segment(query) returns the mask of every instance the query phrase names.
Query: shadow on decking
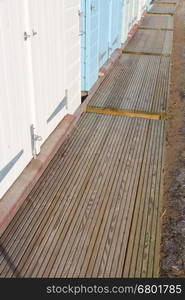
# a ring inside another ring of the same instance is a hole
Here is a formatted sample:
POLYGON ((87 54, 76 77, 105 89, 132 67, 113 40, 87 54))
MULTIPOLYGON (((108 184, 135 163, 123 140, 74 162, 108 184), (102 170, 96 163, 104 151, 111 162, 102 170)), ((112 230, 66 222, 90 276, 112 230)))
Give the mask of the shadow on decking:
MULTIPOLYGON (((0 250, 0 275, 4 277, 75 277, 105 277, 109 278, 122 277, 157 277, 159 265, 161 195, 163 179, 163 153, 165 121, 142 118, 92 113, 85 112, 81 117, 69 138, 59 150, 2 236, 0 250)), ((171 54, 173 32, 139 30, 125 50, 132 51, 135 55, 124 55, 93 97, 91 103, 99 107, 110 107, 114 109, 123 109, 158 112, 158 114, 166 112, 168 89, 170 58, 162 56, 171 54), (138 51, 146 53, 151 55, 139 55, 138 51)), ((61 108, 62 103, 48 120, 52 119, 61 108)))
POLYGON ((22 278, 21 277, 20 273, 17 268, 14 264, 11 258, 7 252, 6 251, 4 247, 0 244, 0 254, 4 259, 6 262, 6 263, 11 270, 11 271, 14 275, 14 277, 18 278, 22 278))

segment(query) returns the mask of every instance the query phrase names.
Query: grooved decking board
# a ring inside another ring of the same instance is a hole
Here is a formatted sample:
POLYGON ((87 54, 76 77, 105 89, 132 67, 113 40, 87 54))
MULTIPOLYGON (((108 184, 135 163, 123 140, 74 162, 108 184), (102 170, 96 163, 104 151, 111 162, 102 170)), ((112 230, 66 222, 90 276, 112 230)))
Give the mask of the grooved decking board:
POLYGON ((143 111, 161 113, 166 112, 168 93, 168 89, 170 62, 170 57, 135 55, 123 54, 118 63, 116 68, 113 73, 110 73, 95 94, 89 104, 90 107, 113 108, 134 111, 143 111))
POLYGON ((129 110, 118 109, 112 108, 101 107, 97 107, 91 106, 93 107, 88 106, 86 110, 86 112, 90 113, 107 114, 118 116, 122 116, 137 117, 150 119, 157 120, 165 120, 167 116, 165 113, 156 113, 148 111, 129 110))
POLYGON ((172 5, 173 4, 174 5, 178 3, 180 1, 178 0, 158 0, 154 1, 154 6, 156 4, 157 6, 158 4, 161 5, 159 4, 169 5, 167 4, 172 5))
POLYGON ((135 52, 140 53, 144 52, 145 53, 165 55, 170 55, 172 51, 173 33, 172 31, 168 31, 164 30, 163 31, 157 30, 149 30, 139 29, 125 48, 124 51, 135 52))
POLYGON ((158 266, 159 252, 159 245, 156 244, 156 239, 159 240, 160 217, 161 207, 160 197, 162 189, 162 180, 161 163, 163 158, 164 132, 164 124, 161 124, 161 127, 156 126, 149 132, 151 133, 146 145, 142 168, 140 175, 142 178, 138 186, 138 191, 133 215, 132 226, 130 232, 126 255, 125 256, 123 277, 152 277, 157 275, 158 269, 154 266, 158 266), (153 143, 154 139, 156 143, 153 143))
MULTIPOLYGON (((132 219, 136 212, 137 204, 144 201, 150 206, 152 225, 152 230, 148 218, 148 214, 143 211, 147 226, 144 231, 150 233, 149 244, 151 239, 151 246, 147 253, 153 253, 148 261, 152 274, 156 275, 154 270, 158 268, 158 261, 154 262, 157 242, 156 224, 158 224, 159 212, 158 205, 162 166, 161 158, 164 121, 159 121, 136 118, 123 117, 106 115, 84 114, 66 142, 59 150, 14 218, 4 233, 1 237, 0 277, 114 277, 122 276, 127 253, 126 249, 130 233, 135 229, 132 219), (145 196, 138 194, 138 189, 141 185, 150 190, 149 195, 145 196), (152 181, 144 181, 144 177, 148 178, 148 172, 152 172, 152 181), (151 171, 144 167, 151 164, 151 171), (152 147, 152 151, 147 150, 152 147)), ((141 211, 140 204, 137 211, 141 211)), ((143 256, 143 265, 146 263, 143 256)))
POLYGON ((173 30, 174 26, 173 20, 173 16, 157 16, 159 15, 153 16, 147 15, 143 20, 143 21, 140 26, 140 27, 144 28, 148 29, 146 28, 160 29, 173 30))
POLYGON ((153 5, 151 9, 150 10, 149 12, 148 10, 148 14, 152 13, 157 14, 169 14, 173 15, 175 12, 175 7, 174 5, 168 6, 157 5, 153 5))

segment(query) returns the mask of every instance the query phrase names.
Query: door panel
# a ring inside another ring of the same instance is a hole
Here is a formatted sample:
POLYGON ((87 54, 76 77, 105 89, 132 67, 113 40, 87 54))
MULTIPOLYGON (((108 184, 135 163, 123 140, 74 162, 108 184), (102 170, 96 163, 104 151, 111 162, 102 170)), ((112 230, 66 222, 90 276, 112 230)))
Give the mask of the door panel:
POLYGON ((86 0, 81 0, 81 4, 79 14, 79 31, 81 39, 81 90, 84 91, 86 90, 86 62, 87 64, 86 55, 86 0))
POLYGON ((109 29, 110 27, 110 32, 109 39, 110 37, 109 44, 109 55, 111 55, 114 51, 115 49, 120 47, 121 46, 120 37, 120 33, 122 24, 121 20, 122 16, 122 0, 111 0, 110 3, 110 24, 109 29))
POLYGON ((61 15, 64 13, 64 2, 60 0, 33 0, 28 2, 30 29, 32 35, 31 50, 32 59, 33 79, 35 105, 36 123, 35 125, 37 134, 42 137, 42 141, 44 141, 58 124, 67 111, 67 91, 65 91, 65 55, 64 32, 64 16, 61 15))
POLYGON ((5 193, 29 162, 32 157, 31 141, 30 132, 30 127, 33 121, 32 117, 30 91, 30 74, 28 71, 28 49, 24 39, 24 29, 26 23, 24 9, 24 0, 0 0, 0 64, 1 68, 0 73, 0 147, 1 151, 0 168, 0 197, 5 193))
POLYGON ((123 0, 122 5, 122 16, 123 20, 122 23, 122 38, 121 40, 123 44, 125 42, 127 38, 128 32, 129 26, 128 28, 129 20, 129 0, 123 0))
POLYGON ((89 58, 87 66, 88 70, 87 74, 88 90, 95 83, 98 77, 98 26, 98 22, 99 6, 98 4, 99 0, 88 0, 87 2, 86 11, 87 25, 86 30, 87 54, 87 58, 89 58))
POLYGON ((1 152, 0 169, 0 197, 4 194, 31 160, 34 154, 38 154, 42 144, 56 127, 65 115, 67 111, 74 111, 74 107, 80 104, 80 81, 79 77, 80 73, 79 60, 79 21, 78 17, 79 1, 77 0, 68 1, 54 0, 0 0, 0 64, 1 68, 0 75, 0 145, 1 152), (42 141, 33 142, 33 138, 42 137, 42 141), (66 69, 65 60, 67 65, 66 69))
POLYGON ((98 77, 98 68, 99 70, 98 61, 98 31, 99 27, 98 26, 99 4, 99 0, 81 0, 81 14, 80 18, 81 24, 81 48, 82 70, 82 91, 89 91, 90 89, 96 81, 98 77))
POLYGON ((121 46, 121 31, 122 9, 122 0, 81 0, 81 20, 82 28, 84 29, 81 38, 81 47, 82 69, 82 88, 87 91, 91 88, 98 78, 98 74, 99 70, 108 59, 114 51, 117 48, 121 46))
POLYGON ((109 56, 109 37, 110 27, 109 29, 110 23, 110 0, 105 0, 103 1, 98 1, 100 2, 99 5, 99 58, 98 56, 99 62, 99 68, 105 63, 109 56))

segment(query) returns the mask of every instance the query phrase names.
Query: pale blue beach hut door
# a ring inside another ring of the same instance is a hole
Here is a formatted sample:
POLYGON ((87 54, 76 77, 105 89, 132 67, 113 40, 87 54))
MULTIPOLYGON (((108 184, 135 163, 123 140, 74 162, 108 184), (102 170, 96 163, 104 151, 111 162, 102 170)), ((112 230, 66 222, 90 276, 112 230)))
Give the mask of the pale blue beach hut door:
POLYGON ((120 48, 121 44, 121 37, 122 19, 122 0, 109 0, 109 10, 110 8, 109 17, 109 56, 113 53, 115 49, 120 48))
POLYGON ((81 32, 81 61, 82 69, 81 67, 82 73, 82 85, 81 87, 83 91, 87 91, 90 89, 97 79, 98 69, 99 69, 98 62, 98 26, 99 4, 99 0, 81 0, 81 10, 80 14, 81 32))
POLYGON ((121 46, 121 32, 122 10, 122 0, 81 0, 81 8, 79 13, 80 19, 81 50, 81 73, 82 83, 81 87, 82 91, 89 91, 94 84, 98 78, 99 69, 100 69, 114 51, 117 48, 121 46))
POLYGON ((110 0, 106 0, 102 1, 100 0, 99 3, 99 55, 98 60, 99 68, 105 63, 109 56, 109 33, 110 27, 109 29, 110 23, 110 0))

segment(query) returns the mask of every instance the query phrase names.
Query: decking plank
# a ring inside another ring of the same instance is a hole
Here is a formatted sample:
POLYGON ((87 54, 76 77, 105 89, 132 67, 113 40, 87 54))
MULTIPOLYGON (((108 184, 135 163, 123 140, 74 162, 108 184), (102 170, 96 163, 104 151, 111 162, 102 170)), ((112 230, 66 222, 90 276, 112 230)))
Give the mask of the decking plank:
POLYGON ((173 30, 174 28, 173 16, 157 16, 159 15, 153 16, 147 15, 143 20, 140 26, 140 28, 144 28, 148 29, 152 28, 154 29, 169 30, 173 30))
MULTIPOLYGON (((144 56, 135 55, 133 60, 132 55, 126 54, 120 58, 120 67, 121 71, 117 77, 116 82, 110 88, 106 90, 106 96, 103 92, 105 88, 105 84, 101 86, 90 102, 87 108, 108 108, 128 110, 134 112, 141 111, 161 113, 166 112, 168 93, 168 88, 170 65, 170 57, 144 56), (133 62, 128 65, 128 61, 133 62), (121 67, 125 65, 125 68, 121 67)), ((109 76, 110 86, 113 77, 109 76)))
POLYGON ((154 3, 154 5, 166 5, 164 6, 171 5, 175 5, 180 1, 178 0, 155 0, 154 3))
POLYGON ((142 266, 141 273, 141 277, 149 277, 149 278, 153 277, 157 277, 159 274, 154 272, 154 266, 158 265, 159 268, 159 261, 155 260, 155 255, 158 256, 159 248, 155 250, 155 244, 159 237, 157 235, 157 224, 160 223, 161 203, 162 180, 162 173, 161 166, 164 164, 162 163, 163 153, 164 137, 163 135, 164 129, 160 130, 160 128, 158 128, 158 139, 156 149, 157 154, 158 152, 158 156, 156 159, 156 164, 152 174, 154 179, 154 175, 155 177, 155 181, 153 184, 153 190, 151 194, 152 203, 150 203, 152 212, 151 217, 151 218, 148 222, 146 232, 146 236, 148 233, 148 239, 146 247, 144 248, 142 266), (150 258, 153 257, 153 259, 150 258))
POLYGON ((170 55, 172 51, 172 47, 173 33, 172 31, 148 30, 139 29, 125 48, 124 51, 128 51, 133 52, 142 53, 142 52, 151 54, 153 53, 161 55, 163 54, 170 55), (167 39, 168 43, 164 49, 164 46, 164 45, 167 39))
MULTIPOLYGON (((147 265, 149 260, 148 252, 148 248, 150 245, 150 238, 148 241, 148 233, 151 234, 149 230, 147 233, 147 226, 150 229, 152 217, 155 212, 155 208, 158 212, 159 208, 159 202, 161 202, 161 194, 159 191, 161 188, 161 183, 159 178, 162 171, 162 154, 164 135, 164 124, 162 120, 156 124, 154 120, 152 126, 150 129, 151 133, 148 138, 147 143, 143 165, 139 183, 136 204, 133 216, 132 226, 131 227, 128 245, 126 259, 124 263, 123 277, 138 277, 146 276, 151 277, 156 275, 154 271, 154 264, 156 266, 156 262, 154 263, 154 256, 150 257, 150 263, 153 268, 147 269, 147 265), (154 194, 157 195, 158 199, 155 207, 152 202, 154 198, 155 200, 154 194), (148 214, 149 210, 151 212, 148 214)), ((156 243, 156 228, 154 225, 152 235, 153 236, 156 243)), ((157 224, 159 221, 159 213, 155 221, 157 224)))
MULTIPOLYGON (((149 153, 150 158, 146 157, 147 163, 148 161, 145 171, 146 176, 147 174, 147 181, 145 178, 144 186, 146 183, 146 193, 142 195, 142 198, 144 198, 143 204, 143 210, 141 213, 141 224, 136 228, 140 227, 140 231, 137 230, 136 235, 138 238, 137 244, 135 240, 135 244, 133 256, 137 256, 137 262, 135 268, 135 270, 131 268, 129 277, 138 277, 138 276, 142 277, 142 266, 143 260, 147 262, 148 255, 147 257, 148 244, 150 236, 150 225, 153 212, 153 194, 155 191, 155 184, 156 176, 155 172, 156 164, 156 160, 158 160, 158 153, 156 145, 158 137, 157 130, 156 126, 153 131, 153 135, 150 141, 150 155, 149 153), (152 140, 155 139, 156 141, 155 146, 153 145, 152 140)), ((151 259, 153 260, 153 256, 151 259)))
POLYGON ((175 13, 175 9, 176 9, 174 5, 169 6, 157 5, 153 5, 151 9, 146 13, 151 14, 165 14, 174 15, 175 13))

